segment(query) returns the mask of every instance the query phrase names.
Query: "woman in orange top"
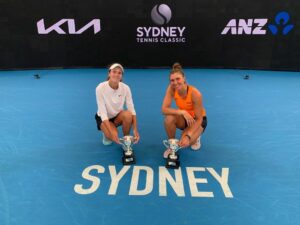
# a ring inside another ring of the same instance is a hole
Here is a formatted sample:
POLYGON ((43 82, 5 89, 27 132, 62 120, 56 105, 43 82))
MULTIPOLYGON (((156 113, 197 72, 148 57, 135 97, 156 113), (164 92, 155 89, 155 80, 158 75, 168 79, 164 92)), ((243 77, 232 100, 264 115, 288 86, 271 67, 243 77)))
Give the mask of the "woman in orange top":
MULTIPOLYGON (((162 112, 165 116, 164 124, 167 135, 169 139, 174 138, 176 133, 176 128, 183 130, 181 137, 179 141, 179 145, 184 148, 190 146, 194 150, 198 150, 201 146, 200 141, 200 137, 207 125, 206 111, 205 110, 202 103, 202 96, 200 92, 194 87, 187 84, 185 76, 181 66, 179 63, 175 63, 172 68, 169 79, 170 79, 170 83, 168 87, 163 101, 162 108, 162 112), (178 109, 171 108, 171 104, 173 99, 174 99, 178 109)), ((164 156, 166 159, 172 150, 168 149, 164 152, 164 156)))

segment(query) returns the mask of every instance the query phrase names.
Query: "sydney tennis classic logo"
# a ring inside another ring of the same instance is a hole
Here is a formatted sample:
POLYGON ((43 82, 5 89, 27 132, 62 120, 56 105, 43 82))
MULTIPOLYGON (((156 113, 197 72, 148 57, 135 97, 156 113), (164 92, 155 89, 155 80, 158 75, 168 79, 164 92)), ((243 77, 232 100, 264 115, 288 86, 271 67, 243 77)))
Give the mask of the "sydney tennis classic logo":
POLYGON ((170 21, 172 17, 172 12, 169 6, 165 4, 158 4, 160 5, 155 5, 151 11, 151 18, 154 24, 159 26, 147 27, 138 27, 137 30, 136 41, 140 43, 182 43, 186 42, 186 38, 184 34, 186 27, 172 26, 166 26, 170 21))
POLYGON ((290 23, 290 17, 289 13, 283 11, 278 13, 275 17, 274 22, 273 20, 270 24, 268 18, 262 18, 240 19, 231 19, 227 24, 221 33, 221 35, 266 35, 267 33, 267 28, 274 35, 287 35, 294 27, 294 25, 290 23))

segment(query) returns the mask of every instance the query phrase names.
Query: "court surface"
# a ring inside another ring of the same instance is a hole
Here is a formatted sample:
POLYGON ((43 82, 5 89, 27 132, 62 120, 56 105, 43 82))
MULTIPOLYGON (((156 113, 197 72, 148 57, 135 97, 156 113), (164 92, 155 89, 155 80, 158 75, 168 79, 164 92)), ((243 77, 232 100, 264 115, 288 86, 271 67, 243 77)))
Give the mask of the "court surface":
POLYGON ((134 148, 138 164, 125 167, 121 164, 122 151, 119 145, 103 146, 94 119, 96 110, 95 89, 98 84, 106 79, 107 69, 67 69, 63 70, 0 71, 0 225, 104 225, 131 224, 156 225, 164 224, 185 225, 300 225, 300 90, 300 74, 295 72, 278 72, 243 70, 219 70, 185 69, 188 82, 202 92, 204 105, 207 111, 208 125, 202 139, 202 149, 196 152, 189 149, 180 151, 181 166, 179 170, 167 170, 162 155, 164 148, 162 141, 166 139, 161 111, 161 105, 168 82, 168 69, 126 69, 124 80, 131 88, 136 109, 141 140, 134 148), (41 79, 35 79, 34 74, 39 74, 41 79), (250 75, 250 80, 243 79, 245 75, 250 75))

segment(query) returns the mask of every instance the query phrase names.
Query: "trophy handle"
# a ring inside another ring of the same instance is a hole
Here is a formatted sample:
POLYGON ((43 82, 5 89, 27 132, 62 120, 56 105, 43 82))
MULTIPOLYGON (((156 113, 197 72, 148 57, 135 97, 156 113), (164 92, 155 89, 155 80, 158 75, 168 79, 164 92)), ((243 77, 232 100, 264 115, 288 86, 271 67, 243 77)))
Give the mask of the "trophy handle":
POLYGON ((177 148, 175 152, 176 152, 181 149, 182 149, 182 147, 178 147, 180 148, 177 148))
POLYGON ((119 138, 121 146, 124 148, 122 149, 126 149, 126 147, 124 143, 123 144, 124 139, 123 138, 119 138))
POLYGON ((163 140, 163 143, 167 149, 168 148, 170 147, 168 141, 169 140, 163 140))

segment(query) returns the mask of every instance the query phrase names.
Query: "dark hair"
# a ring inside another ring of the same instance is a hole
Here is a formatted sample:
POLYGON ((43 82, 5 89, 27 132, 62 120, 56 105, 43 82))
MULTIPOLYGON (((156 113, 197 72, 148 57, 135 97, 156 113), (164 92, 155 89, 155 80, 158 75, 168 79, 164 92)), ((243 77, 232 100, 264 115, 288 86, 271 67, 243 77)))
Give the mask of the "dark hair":
POLYGON ((177 62, 173 64, 172 69, 170 72, 170 75, 175 73, 179 73, 182 74, 183 77, 185 77, 185 75, 183 71, 182 67, 180 63, 177 62))

